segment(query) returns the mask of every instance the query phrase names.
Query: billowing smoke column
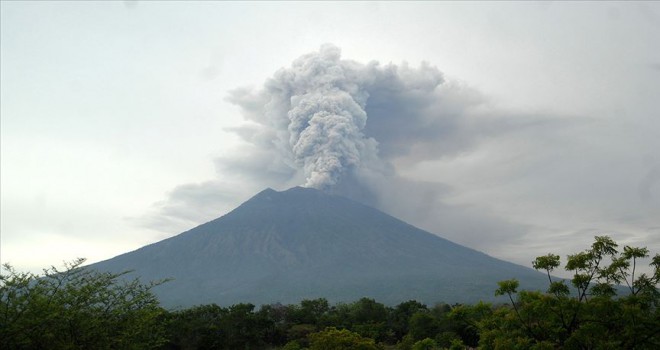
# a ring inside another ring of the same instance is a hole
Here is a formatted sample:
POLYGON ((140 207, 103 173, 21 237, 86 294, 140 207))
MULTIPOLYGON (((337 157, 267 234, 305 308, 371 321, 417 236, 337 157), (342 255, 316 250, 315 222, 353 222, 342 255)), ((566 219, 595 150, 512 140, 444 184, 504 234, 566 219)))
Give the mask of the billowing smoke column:
POLYGON ((484 99, 479 93, 457 82, 445 83, 438 69, 424 62, 417 66, 357 62, 341 59, 339 48, 326 44, 317 51, 298 58, 290 66, 279 70, 261 86, 255 89, 239 88, 230 92, 227 100, 239 107, 246 121, 240 126, 227 129, 244 141, 214 161, 220 177, 203 183, 180 186, 173 191, 149 226, 186 229, 189 225, 213 219, 220 210, 228 210, 249 196, 268 187, 281 190, 300 185, 318 188, 377 208, 436 232, 456 232, 457 236, 468 236, 495 229, 508 234, 520 229, 463 208, 446 205, 441 197, 451 192, 451 188, 428 177, 419 180, 406 176, 407 168, 457 156, 472 149, 484 138, 502 133, 509 133, 516 124, 516 119, 503 119, 491 113, 482 114, 484 99))
POLYGON ((306 182, 305 186, 323 189, 336 184, 346 168, 360 167, 363 152, 376 152, 376 142, 372 139, 366 139, 362 131, 366 125, 367 115, 364 109, 368 96, 360 81, 356 81, 355 72, 351 68, 341 64, 339 48, 325 44, 318 53, 306 56, 295 61, 292 68, 280 72, 276 78, 286 86, 291 92, 290 102, 291 106, 287 114, 290 121, 288 126, 290 146, 296 162, 303 166, 306 182))
MULTIPOLYGON (((353 174, 382 167, 383 162, 379 157, 377 140, 365 134, 368 119, 367 106, 372 98, 382 105, 407 95, 430 95, 442 81, 442 75, 434 68, 424 64, 417 71, 404 64, 401 68, 394 65, 380 66, 376 61, 366 65, 342 59, 339 47, 328 44, 321 47, 320 51, 305 55, 294 61, 291 67, 279 70, 256 95, 242 90, 234 91, 228 100, 243 107, 246 117, 260 125, 259 132, 249 131, 250 136, 245 138, 245 132, 238 132, 244 139, 259 148, 272 147, 268 152, 278 152, 271 158, 280 160, 296 172, 302 169, 305 186, 321 189, 329 189, 341 182, 347 173, 353 174)), ((387 113, 388 106, 380 106, 383 113, 368 118, 381 118, 384 124, 397 125, 387 121, 393 117, 387 113)), ((405 116, 394 116, 404 122, 405 116)), ((400 133, 401 129, 391 131, 400 133)))

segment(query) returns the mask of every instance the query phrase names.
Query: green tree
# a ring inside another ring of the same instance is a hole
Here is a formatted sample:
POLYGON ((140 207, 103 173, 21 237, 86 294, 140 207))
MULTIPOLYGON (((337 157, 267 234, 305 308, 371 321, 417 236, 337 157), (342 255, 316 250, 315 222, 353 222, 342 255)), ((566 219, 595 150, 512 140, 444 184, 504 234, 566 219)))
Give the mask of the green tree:
POLYGON ((648 249, 626 246, 620 252, 617 243, 607 236, 597 236, 589 249, 568 256, 565 269, 573 274, 569 285, 563 280, 555 280, 551 273, 562 264, 558 255, 550 254, 536 258, 533 263, 534 268, 545 272, 548 278, 549 286, 546 293, 526 291, 518 291, 517 280, 500 281, 496 294, 508 296, 512 306, 498 309, 491 316, 480 320, 480 346, 486 349, 518 348, 523 349, 567 348, 572 349, 655 349, 660 348, 660 293, 657 286, 660 281, 660 255, 655 255, 651 260, 652 275, 638 274, 637 267, 639 260, 649 257, 648 249), (618 297, 620 283, 624 285, 628 292, 618 297))
MULTIPOLYGON (((225 308, 213 304, 199 306, 184 310, 173 312, 168 323, 168 328, 170 336, 170 341, 165 348, 172 349, 225 349, 229 350, 246 349, 256 349, 265 348, 273 338, 272 334, 275 329, 274 321, 264 309, 255 312, 253 304, 238 304, 225 308)), ((278 345, 285 341, 281 338, 278 345)))
POLYGON ((165 311, 159 307, 159 302, 150 290, 159 283, 142 284, 138 280, 124 281, 124 273, 97 272, 81 266, 85 259, 78 259, 65 265, 65 269, 61 271, 54 267, 44 270, 43 276, 18 272, 8 265, 3 265, 7 273, 0 275, 0 349, 74 349, 78 348, 95 349, 143 349, 156 348, 165 341, 162 319, 165 311))
POLYGON ((223 328, 228 334, 228 339, 225 349, 253 349, 265 345, 265 339, 266 335, 273 325, 271 321, 262 313, 254 312, 255 305, 251 304, 237 304, 228 308, 228 313, 223 323, 223 328))
POLYGON ((362 298, 354 303, 346 304, 341 304, 336 307, 328 318, 330 325, 342 328, 350 329, 362 336, 374 339, 378 342, 385 342, 395 337, 388 326, 388 318, 390 314, 390 310, 383 304, 377 302, 373 299, 366 298, 362 298))
POLYGON ((389 318, 389 324, 394 333, 395 339, 400 340, 409 332, 409 322, 411 317, 416 313, 420 311, 428 310, 425 304, 412 300, 411 300, 398 304, 391 312, 389 318))
POLYGON ((410 318, 409 323, 409 335, 413 340, 418 341, 428 338, 433 339, 440 331, 440 324, 437 319, 427 312, 420 312, 422 311, 416 313, 410 318))
POLYGON ((309 345, 308 335, 314 333, 318 331, 315 326, 308 324, 293 324, 287 331, 287 339, 290 341, 295 341, 301 345, 305 346, 309 345))
POLYGON ((327 316, 330 309, 327 299, 323 298, 319 298, 317 299, 305 299, 301 301, 299 305, 288 305, 286 312, 286 322, 296 324, 307 324, 317 326, 321 324, 327 316))
POLYGON ((333 327, 330 327, 321 332, 315 333, 309 335, 310 345, 309 350, 379 350, 380 348, 373 339, 369 338, 363 337, 358 334, 345 329, 339 330, 333 327))
POLYGON ((492 314, 492 309, 490 304, 480 302, 474 305, 454 305, 449 313, 448 317, 450 322, 450 332, 445 332, 436 337, 437 342, 442 340, 443 344, 448 342, 450 346, 456 340, 475 348, 479 342, 480 336, 480 325, 483 320, 489 318, 492 314), (458 336, 455 340, 454 334, 458 336))
POLYGON ((286 343, 282 350, 302 350, 306 349, 298 341, 294 340, 290 341, 291 342, 286 343))
POLYGON ((299 305, 288 305, 280 308, 282 312, 272 314, 274 310, 274 306, 266 306, 272 315, 276 316, 275 323, 277 332, 281 332, 286 340, 302 346, 307 346, 307 335, 316 332, 333 323, 329 319, 331 309, 327 299, 321 298, 317 299, 306 299, 301 301, 299 305))
POLYGON ((425 339, 418 341, 412 346, 412 350, 438 350, 439 348, 437 344, 434 340, 429 338, 425 338, 425 339))
POLYGON ((286 344, 289 339, 287 337, 287 332, 290 326, 289 316, 290 306, 287 306, 277 303, 278 304, 262 305, 258 313, 263 318, 269 321, 272 327, 268 327, 265 332, 265 342, 277 346, 284 344, 286 344))
POLYGON ((169 341, 165 348, 168 349, 208 349, 217 348, 222 340, 219 336, 221 321, 227 314, 227 309, 214 304, 191 307, 187 309, 171 312, 167 320, 167 332, 169 336, 169 341))

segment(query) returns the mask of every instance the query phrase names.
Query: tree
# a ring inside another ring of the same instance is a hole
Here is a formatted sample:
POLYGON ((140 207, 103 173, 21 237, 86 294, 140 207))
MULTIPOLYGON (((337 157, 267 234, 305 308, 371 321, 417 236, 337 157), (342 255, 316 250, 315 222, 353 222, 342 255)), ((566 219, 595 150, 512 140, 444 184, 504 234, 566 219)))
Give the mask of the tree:
POLYGON ((225 340, 220 348, 229 350, 240 349, 251 349, 258 348, 264 345, 267 333, 274 327, 273 323, 264 312, 254 312, 255 305, 249 304, 237 304, 228 308, 227 316, 222 319, 220 330, 225 334, 225 340))
POLYGON ((395 339, 399 340, 409 332, 409 319, 416 313, 423 310, 428 310, 425 304, 412 300, 405 302, 401 303, 394 308, 390 314, 389 323, 394 332, 395 339))
POLYGON ((61 271, 54 267, 44 270, 44 276, 18 272, 5 263, 4 268, 8 273, 0 275, 0 349, 68 349, 73 348, 106 349, 142 349, 155 348, 165 342, 164 331, 161 320, 164 313, 151 289, 162 282, 143 284, 136 280, 128 281, 124 280, 124 273, 97 272, 81 266, 85 259, 77 259, 70 263, 65 263, 65 269, 61 271))
POLYGON ((476 347, 479 342, 480 336, 480 322, 492 315, 492 309, 490 304, 480 302, 474 305, 462 305, 460 304, 454 305, 448 315, 451 327, 451 332, 446 332, 436 337, 436 341, 442 341, 443 344, 448 346, 455 343, 455 341, 459 341, 470 347, 476 347))
POLYGON ((387 341, 394 337, 387 324, 390 311, 385 305, 377 302, 373 299, 365 298, 349 304, 341 304, 335 307, 328 319, 332 326, 350 329, 362 336, 374 339, 379 342, 387 341))
POLYGON ((552 272, 561 265, 560 256, 550 254, 536 258, 533 263, 534 268, 545 272, 548 278, 549 286, 546 293, 526 291, 517 292, 518 284, 516 280, 501 281, 495 294, 508 296, 512 306, 495 310, 492 315, 480 321, 480 346, 486 349, 497 348, 597 348, 654 349, 660 348, 660 293, 657 286, 660 281, 660 255, 655 255, 651 260, 652 275, 637 274, 639 259, 649 258, 648 249, 626 246, 619 252, 617 243, 607 236, 597 236, 589 249, 568 256, 565 269, 573 273, 569 286, 565 280, 557 280, 552 277, 552 272), (627 293, 619 296, 620 284, 624 285, 627 293))
POLYGON ((169 349, 206 349, 217 348, 220 339, 220 323, 222 319, 227 314, 227 310, 215 304, 211 304, 192 307, 190 308, 169 313, 166 323, 169 340, 167 344, 164 348, 169 349))
POLYGON ((318 299, 303 299, 299 305, 288 305, 286 312, 286 321, 290 323, 301 324, 308 324, 317 326, 321 324, 324 317, 326 317, 330 309, 327 299, 320 298, 318 299))
POLYGON ((418 341, 412 346, 412 350, 435 350, 439 349, 439 348, 437 344, 434 340, 429 338, 425 338, 425 339, 418 341))
POLYGON ((373 339, 363 337, 358 334, 345 329, 339 330, 333 327, 329 327, 323 331, 309 335, 310 345, 309 350, 379 350, 380 348, 373 339))
POLYGON ((416 313, 410 318, 409 323, 409 332, 408 334, 413 340, 418 341, 428 338, 433 339, 440 331, 440 325, 437 319, 435 318, 427 312, 420 311, 416 313))

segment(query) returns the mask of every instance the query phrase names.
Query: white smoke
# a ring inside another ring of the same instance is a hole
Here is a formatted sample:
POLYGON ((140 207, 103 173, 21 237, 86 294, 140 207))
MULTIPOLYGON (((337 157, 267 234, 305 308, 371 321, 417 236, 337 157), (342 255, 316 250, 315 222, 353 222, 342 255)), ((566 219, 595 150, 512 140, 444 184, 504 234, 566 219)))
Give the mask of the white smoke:
MULTIPOLYGON (((376 62, 365 64, 341 59, 340 48, 327 43, 317 52, 305 55, 294 61, 290 68, 281 69, 265 85, 264 89, 253 95, 243 90, 235 91, 229 100, 244 108, 247 119, 258 122, 260 130, 251 132, 245 140, 254 144, 271 145, 279 154, 274 158, 281 159, 295 169, 303 172, 305 186, 321 189, 330 189, 338 184, 349 174, 354 175, 365 172, 378 172, 385 168, 385 162, 379 158, 377 140, 364 134, 370 116, 367 111, 372 95, 376 95, 374 101, 381 103, 383 98, 402 98, 402 92, 425 95, 431 94, 443 81, 442 76, 436 68, 423 63, 419 69, 411 69, 406 63, 400 68, 394 65, 381 66, 376 62), (261 136, 255 139, 255 133, 261 136)), ((238 129, 238 134, 245 135, 245 129, 238 129)))
POLYGON ((233 133, 243 141, 240 146, 215 160, 218 177, 211 181, 180 186, 171 192, 167 200, 159 204, 155 215, 145 220, 150 227, 161 227, 181 222, 176 228, 185 229, 204 220, 188 212, 196 212, 210 220, 227 207, 235 206, 255 193, 269 187, 280 190, 302 185, 341 195, 375 207, 434 232, 454 232, 456 236, 468 237, 486 229, 493 230, 499 226, 503 232, 521 232, 518 228, 464 208, 459 209, 448 206, 443 200, 452 192, 444 183, 407 178, 404 172, 421 164, 459 155, 478 145, 485 138, 517 128, 516 121, 477 112, 484 109, 485 99, 477 92, 460 84, 445 81, 437 68, 423 62, 416 68, 404 63, 382 65, 375 61, 363 63, 342 59, 340 49, 332 45, 323 45, 319 51, 304 55, 294 61, 290 67, 280 69, 258 89, 239 88, 229 92, 227 100, 239 107, 247 123, 226 130, 233 133), (468 229, 461 229, 460 222, 472 222, 468 229), (226 200, 228 194, 237 200, 226 200), (212 194, 200 199, 202 193, 212 194))

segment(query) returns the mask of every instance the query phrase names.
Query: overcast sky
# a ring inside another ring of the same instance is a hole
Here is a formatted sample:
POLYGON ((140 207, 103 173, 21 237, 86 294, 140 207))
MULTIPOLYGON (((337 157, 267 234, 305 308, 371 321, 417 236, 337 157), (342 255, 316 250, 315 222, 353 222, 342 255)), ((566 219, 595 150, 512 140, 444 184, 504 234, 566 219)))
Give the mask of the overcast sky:
POLYGON ((297 185, 316 185, 361 200, 417 226, 464 245, 529 267, 533 257, 553 251, 563 256, 586 248, 596 234, 608 234, 623 244, 648 246, 653 252, 660 252, 660 39, 660 4, 652 2, 372 3, 84 2, 2 2, 1 17, 1 257, 19 269, 34 271, 82 256, 97 262, 181 232, 224 214, 267 186, 280 190, 297 185), (309 109, 329 104, 350 112, 356 124, 349 128, 355 144, 320 138, 280 122, 311 116, 309 109), (341 159, 334 175, 311 179, 316 172, 306 150, 325 150, 325 143, 355 152, 341 159))

